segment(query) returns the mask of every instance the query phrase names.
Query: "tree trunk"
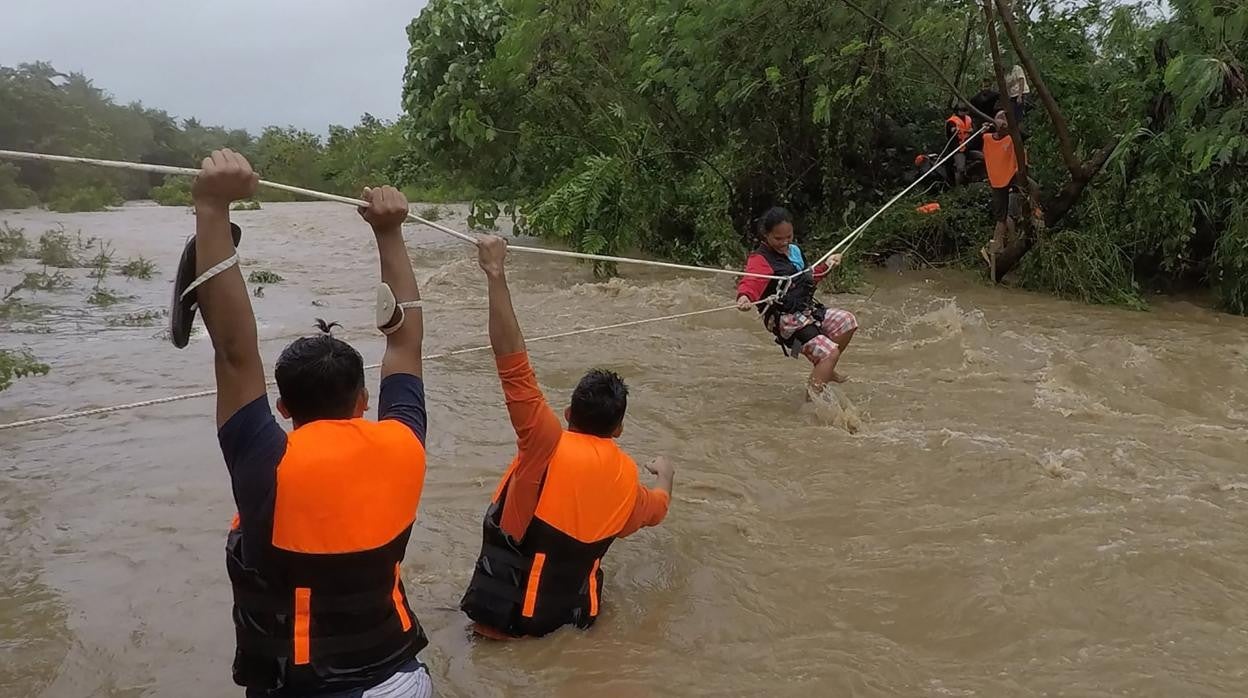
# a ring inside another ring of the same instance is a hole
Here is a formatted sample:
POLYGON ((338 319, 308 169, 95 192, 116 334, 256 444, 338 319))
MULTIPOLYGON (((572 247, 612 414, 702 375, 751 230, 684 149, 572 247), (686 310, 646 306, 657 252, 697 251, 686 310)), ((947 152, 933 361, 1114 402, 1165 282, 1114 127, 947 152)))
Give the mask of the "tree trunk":
MULTIPOLYGON (((1080 176, 1082 166, 1074 150, 1069 133, 1069 127, 1056 102, 1040 74, 1033 59, 1022 43, 1017 27, 1005 0, 994 0, 1008 38, 1018 56, 1034 92, 1038 94, 1053 124, 1061 155, 1072 176, 1076 178, 1080 176)), ((995 32, 991 38, 995 41, 995 32)))

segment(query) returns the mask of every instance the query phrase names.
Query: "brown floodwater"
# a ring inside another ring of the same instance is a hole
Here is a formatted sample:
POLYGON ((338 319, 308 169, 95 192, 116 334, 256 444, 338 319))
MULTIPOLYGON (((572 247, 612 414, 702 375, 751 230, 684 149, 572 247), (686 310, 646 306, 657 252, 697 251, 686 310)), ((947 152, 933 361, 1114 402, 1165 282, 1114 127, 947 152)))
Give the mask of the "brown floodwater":
MULTIPOLYGON (((858 313, 862 326, 842 365, 851 378, 831 404, 804 403, 805 363, 784 358, 753 317, 735 311, 530 344, 541 383, 557 407, 591 365, 620 370, 633 390, 622 444, 640 460, 664 453, 678 465, 674 503, 665 524, 617 544, 607 558, 603 616, 593 630, 502 644, 472 640, 456 607, 478 551, 480 515, 515 446, 491 361, 485 352, 432 361, 426 367, 430 416, 428 481, 404 567, 412 603, 432 640, 424 654, 441 696, 1243 696, 1248 685, 1248 321, 1177 301, 1158 301, 1149 313, 1085 306, 987 286, 959 273, 880 273, 858 294, 830 299, 858 313)), ((212 400, 195 400, 0 433, 0 696, 241 696, 229 678, 233 644, 223 546, 234 507, 214 433, 212 400)), ((95 282, 76 269, 72 289, 19 295, 37 306, 32 317, 1 320, 0 346, 29 346, 53 371, 0 392, 0 422, 197 390, 212 385, 211 349, 203 334, 179 352, 140 316, 167 303, 175 258, 194 221, 183 208, 131 207, 95 214, 0 213, 33 237, 56 222, 110 242, 119 261, 140 254, 157 261, 162 273, 146 282, 111 275, 101 283, 129 299, 105 310, 83 304, 95 282)), ((338 321, 369 362, 379 360, 383 341, 371 327, 377 268, 370 232, 349 207, 318 204, 268 204, 263 211, 239 213, 244 272, 269 269, 286 278, 254 299, 266 362, 320 318, 338 321)), ((595 284, 587 268, 563 259, 512 255, 510 276, 522 325, 529 336, 732 303, 732 280, 625 267, 623 278, 595 284)), ((412 227, 408 238, 425 297, 428 351, 475 347, 486 341, 484 284, 471 251, 435 232, 412 227)), ((0 268, 0 286, 10 287, 39 265, 28 259, 0 268)), ((462 229, 462 209, 448 219, 462 229)))

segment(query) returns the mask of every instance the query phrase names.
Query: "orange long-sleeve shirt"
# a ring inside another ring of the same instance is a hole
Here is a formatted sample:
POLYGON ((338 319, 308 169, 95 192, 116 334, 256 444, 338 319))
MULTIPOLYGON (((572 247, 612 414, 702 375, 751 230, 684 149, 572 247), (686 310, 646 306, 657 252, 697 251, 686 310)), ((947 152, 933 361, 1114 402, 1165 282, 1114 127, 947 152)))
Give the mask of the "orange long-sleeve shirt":
MULTIPOLYGON (((545 474, 564 433, 561 423, 547 402, 538 384, 526 352, 496 357, 496 365, 502 385, 511 422, 517 437, 518 454, 509 474, 506 499, 501 518, 501 529, 516 542, 522 539, 536 511, 545 474)), ((658 525, 666 515, 670 501, 668 493, 662 490, 649 488, 639 484, 631 515, 616 536, 625 537, 644 527, 658 525)))

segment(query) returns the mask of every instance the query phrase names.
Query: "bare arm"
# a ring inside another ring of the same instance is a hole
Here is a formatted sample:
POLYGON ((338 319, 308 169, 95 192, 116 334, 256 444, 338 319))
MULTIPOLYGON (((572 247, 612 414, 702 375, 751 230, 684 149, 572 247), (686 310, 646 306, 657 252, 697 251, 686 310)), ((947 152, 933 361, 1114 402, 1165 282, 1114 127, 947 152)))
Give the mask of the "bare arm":
MULTIPOLYGON (((405 303, 420 300, 419 290, 402 233, 402 225, 408 214, 408 202, 402 193, 389 185, 375 189, 364 189, 363 198, 371 203, 359 212, 373 229, 378 247, 382 282, 389 285, 398 303, 405 303)), ((404 320, 402 326, 387 336, 387 344, 381 367, 381 378, 400 373, 422 376, 423 312, 419 307, 402 309, 404 320)))
POLYGON ((487 278, 489 306, 489 336, 496 358, 525 351, 524 339, 516 317, 505 275, 504 263, 506 254, 506 240, 496 236, 485 236, 478 243, 479 262, 487 278))
MULTIPOLYGON (((263 365, 260 357, 254 313, 240 269, 237 264, 215 276, 195 290, 197 302, 214 348, 214 362, 217 391, 216 423, 219 428, 238 410, 266 393, 263 365)), ((235 254, 229 219, 230 202, 253 196, 258 178, 244 157, 227 149, 214 152, 202 162, 202 171, 193 185, 193 197, 196 216, 196 276, 235 254)))

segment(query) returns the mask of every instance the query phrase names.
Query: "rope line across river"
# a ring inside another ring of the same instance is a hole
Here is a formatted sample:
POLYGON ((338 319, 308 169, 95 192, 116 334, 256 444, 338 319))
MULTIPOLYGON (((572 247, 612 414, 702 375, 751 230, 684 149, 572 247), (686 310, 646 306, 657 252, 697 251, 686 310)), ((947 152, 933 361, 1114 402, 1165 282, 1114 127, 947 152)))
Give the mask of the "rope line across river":
MULTIPOLYGON (((507 249, 522 252, 588 260, 635 264, 681 270, 777 280, 781 282, 780 293, 784 291, 792 280, 804 272, 781 276, 622 257, 588 254, 510 244, 507 249)), ((0 424, 0 431, 9 430, 165 404, 215 395, 217 390, 212 389, 22 420, 0 424)), ((48 161, 142 171, 160 174, 194 176, 200 174, 198 169, 18 151, 0 150, 0 158, 48 161)), ((941 158, 933 168, 921 175, 818 259, 810 268, 823 264, 835 254, 846 252, 861 236, 864 230, 883 213, 954 155, 955 150, 941 158)), ((528 341, 543 341, 718 312, 737 308, 736 304, 552 334, 534 338, 528 341)), ((368 205, 367 201, 261 180, 261 185, 305 196, 359 207, 368 205)), ((465 242, 476 244, 476 238, 409 212, 408 219, 445 233, 465 242)), ((482 351, 491 348, 485 345, 422 357, 429 360, 482 351)), ((767 305, 775 299, 774 295, 758 301, 754 305, 767 305)), ((372 370, 381 364, 373 364, 365 367, 372 370)), ((269 378, 267 386, 275 382, 269 378)))

